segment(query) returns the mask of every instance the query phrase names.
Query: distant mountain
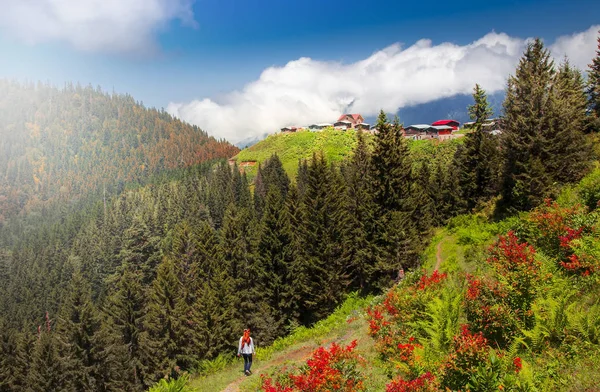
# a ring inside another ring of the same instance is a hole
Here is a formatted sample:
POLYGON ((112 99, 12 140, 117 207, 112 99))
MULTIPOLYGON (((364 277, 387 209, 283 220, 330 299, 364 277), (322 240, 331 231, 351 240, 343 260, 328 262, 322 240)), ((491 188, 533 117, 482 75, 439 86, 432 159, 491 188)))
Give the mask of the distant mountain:
POLYGON ((270 134, 266 132, 259 136, 255 136, 247 138, 235 144, 236 146, 237 147, 241 149, 248 148, 252 146, 265 138, 270 134))
MULTIPOLYGON (((467 107, 473 104, 473 99, 471 95, 458 95, 453 97, 441 99, 431 102, 408 107, 401 109, 398 113, 400 120, 404 125, 419 124, 429 124, 440 119, 453 119, 462 123, 470 121, 468 116, 467 107)), ((494 112, 494 116, 500 115, 504 98, 504 91, 487 96, 494 112)))
POLYGON ((23 84, 0 79, 0 227, 5 219, 36 207, 44 206, 56 200, 72 201, 92 192, 106 189, 110 191, 122 187, 128 182, 135 182, 164 170, 191 166, 211 159, 230 157, 240 150, 225 141, 218 141, 197 127, 186 124, 163 111, 145 108, 128 95, 107 94, 95 88, 69 85, 62 89, 43 84, 23 84))

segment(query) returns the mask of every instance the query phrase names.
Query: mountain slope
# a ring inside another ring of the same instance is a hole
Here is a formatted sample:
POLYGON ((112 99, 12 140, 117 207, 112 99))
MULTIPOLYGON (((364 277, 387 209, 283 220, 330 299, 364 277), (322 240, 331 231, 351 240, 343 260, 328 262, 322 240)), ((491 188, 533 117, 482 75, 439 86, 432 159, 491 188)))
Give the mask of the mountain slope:
POLYGON ((341 369, 342 381, 361 376, 364 389, 354 388, 348 391, 415 391, 460 390, 483 391, 501 390, 522 391, 596 391, 600 376, 597 371, 600 355, 600 294, 598 282, 598 224, 600 217, 597 207, 600 185, 600 171, 596 170, 575 187, 564 190, 558 199, 529 213, 495 223, 480 215, 463 215, 452 219, 448 226, 438 229, 431 243, 422 255, 424 270, 408 272, 402 281, 383 295, 370 299, 358 300, 353 296, 328 319, 331 328, 304 330, 280 341, 289 343, 258 350, 253 377, 243 377, 240 363, 220 363, 211 374, 195 377, 188 385, 190 391, 305 391, 308 384, 298 387, 300 381, 310 380, 315 387, 322 379, 334 376, 326 372, 328 356, 319 356, 319 361, 307 361, 335 342, 343 347, 357 341, 352 356, 332 368, 341 369), (530 304, 530 312, 521 315, 517 310, 524 305, 518 298, 530 304), (348 365, 352 357, 360 358, 356 370, 348 365), (273 380, 267 389, 263 376, 273 380), (290 382, 297 385, 292 389, 284 389, 290 382), (568 256, 570 252, 579 257, 568 256))
MULTIPOLYGON (((326 129, 319 132, 302 131, 293 133, 280 133, 269 136, 263 140, 241 151, 231 159, 243 166, 248 163, 252 165, 264 162, 274 154, 277 154, 282 162, 284 168, 290 177, 294 178, 297 172, 299 160, 312 158, 313 153, 322 151, 328 162, 339 162, 350 155, 356 143, 356 131, 352 130, 344 131, 332 129, 326 129)), ((251 176, 256 173, 256 166, 247 166, 245 171, 251 176)))
POLYGON ((94 88, 68 85, 61 89, 41 84, 22 84, 0 79, 0 227, 3 221, 22 212, 46 205, 56 200, 72 201, 91 193, 105 189, 109 192, 121 190, 126 182, 135 182, 166 169, 186 167, 217 158, 224 158, 235 154, 239 149, 226 142, 216 140, 197 127, 186 124, 162 111, 146 108, 135 102, 131 96, 108 94, 94 88))
MULTIPOLYGON (((305 159, 310 160, 314 154, 322 152, 327 161, 333 163, 338 163, 351 155, 357 141, 356 131, 352 129, 345 131, 330 128, 317 132, 303 131, 292 133, 280 133, 271 135, 259 142, 241 151, 230 160, 237 163, 252 178, 256 173, 258 164, 262 164, 274 154, 277 154, 282 163, 283 167, 290 178, 295 178, 298 171, 298 162, 305 159)), ((433 156, 445 160, 449 160, 454 152, 457 145, 463 142, 461 138, 443 142, 435 140, 427 140, 409 141, 409 146, 416 162, 426 161, 430 162, 433 156)), ((364 133, 368 146, 373 144, 373 136, 368 133, 364 133)))

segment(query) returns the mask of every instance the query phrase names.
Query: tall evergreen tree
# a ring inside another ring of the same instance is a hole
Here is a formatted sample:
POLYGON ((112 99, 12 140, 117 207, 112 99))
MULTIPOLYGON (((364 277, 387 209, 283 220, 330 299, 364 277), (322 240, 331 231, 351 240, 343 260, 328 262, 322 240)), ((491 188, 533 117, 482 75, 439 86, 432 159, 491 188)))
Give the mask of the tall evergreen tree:
POLYGON ((115 356, 115 361, 121 364, 124 374, 123 379, 127 390, 138 391, 144 386, 143 373, 144 366, 142 362, 143 358, 140 338, 143 328, 143 321, 145 305, 145 292, 142 286, 142 275, 139 270, 130 264, 125 264, 117 276, 116 282, 112 289, 111 295, 107 299, 104 309, 107 316, 107 325, 110 332, 107 341, 115 356))
POLYGON ((357 143, 351 159, 344 169, 348 198, 348 216, 351 235, 353 239, 349 245, 349 250, 352 260, 352 277, 354 281, 354 287, 367 292, 371 290, 370 283, 379 252, 374 241, 376 236, 376 207, 373 194, 371 179, 372 174, 370 164, 371 156, 363 133, 360 129, 357 133, 357 143))
POLYGON ((239 208, 231 203, 225 214, 224 223, 220 233, 223 259, 227 269, 227 275, 232 279, 232 298, 233 316, 229 323, 233 331, 241 331, 245 327, 251 327, 257 339, 264 342, 265 338, 260 327, 264 318, 258 310, 261 303, 262 293, 258 278, 263 275, 263 266, 259 261, 256 252, 256 244, 259 233, 258 226, 252 216, 251 210, 244 208, 239 208))
POLYGON ((33 347, 28 371, 26 379, 26 391, 33 392, 62 391, 67 387, 64 370, 63 362, 59 354, 57 337, 53 327, 53 323, 47 312, 44 325, 38 326, 38 335, 33 347))
POLYGON ((183 318, 180 312, 183 300, 181 294, 181 286, 176 273, 174 261, 169 257, 164 257, 158 268, 157 274, 150 290, 146 313, 143 324, 144 330, 140 336, 141 346, 143 351, 144 375, 144 383, 148 386, 164 376, 171 376, 176 374, 182 349, 179 345, 182 341, 182 330, 183 318))
POLYGON ((600 132, 600 35, 598 38, 598 46, 596 51, 596 55, 589 65, 587 91, 589 99, 588 104, 589 116, 588 131, 600 132))
POLYGON ((13 329, 9 329, 4 323, 0 321, 0 392, 7 392, 25 389, 25 378, 26 372, 19 360, 21 347, 19 345, 20 334, 13 329))
POLYGON ((221 353, 234 351, 235 343, 235 333, 230 322, 233 316, 233 283, 227 272, 227 266, 224 260, 220 242, 213 228, 207 223, 202 223, 198 229, 199 248, 198 292, 193 311, 195 316, 192 322, 199 342, 196 350, 202 358, 212 359, 221 353))
POLYGON ((495 193, 498 181, 499 167, 499 155, 497 138, 493 135, 483 132, 484 121, 491 116, 493 112, 488 102, 486 93, 477 83, 473 92, 474 104, 468 107, 470 118, 475 122, 473 132, 466 135, 464 144, 457 149, 453 165, 459 172, 459 183, 463 205, 456 206, 459 211, 463 207, 470 211, 482 201, 490 197, 495 193))
POLYGON ((527 48, 517 67, 515 75, 509 77, 504 106, 505 115, 504 146, 505 155, 502 190, 502 204, 506 209, 527 210, 539 204, 548 194, 552 179, 545 167, 549 153, 549 144, 553 142, 547 138, 550 125, 550 114, 552 110, 550 99, 550 87, 555 75, 553 63, 547 50, 540 39, 528 44, 527 48))
POLYGON ((413 241, 417 236, 416 224, 412 219, 415 207, 411 194, 413 184, 412 163, 407 142, 404 137, 402 128, 397 118, 392 125, 388 123, 385 113, 381 110, 376 126, 379 132, 376 137, 375 146, 371 161, 374 198, 379 213, 377 244, 385 252, 385 256, 380 258, 376 270, 376 282, 381 287, 385 287, 395 279, 400 268, 416 265, 416 255, 413 241))
POLYGON ((119 378, 116 368, 108 361, 108 357, 104 347, 106 342, 102 341, 100 332, 101 324, 98 312, 91 300, 91 290, 89 284, 76 266, 59 316, 58 331, 62 344, 60 348, 61 359, 63 363, 66 382, 63 390, 80 391, 103 391, 110 390, 109 386, 114 380, 119 378))
POLYGON ((580 180, 589 168, 591 153, 591 149, 583 133, 586 122, 586 111, 587 101, 585 91, 585 84, 580 71, 570 65, 566 58, 559 68, 552 86, 551 100, 552 114, 548 138, 552 140, 547 168, 555 182, 562 184, 580 180))
POLYGON ((260 285, 264 300, 269 306, 270 314, 263 315, 272 320, 269 326, 269 333, 263 332, 267 341, 271 341, 282 334, 284 327, 289 320, 290 312, 286 309, 289 304, 288 297, 289 284, 288 279, 292 259, 291 235, 288 217, 286 213, 284 196, 275 184, 271 184, 268 191, 262 220, 260 228, 260 239, 258 243, 257 253, 262 267, 262 275, 260 279, 260 285))

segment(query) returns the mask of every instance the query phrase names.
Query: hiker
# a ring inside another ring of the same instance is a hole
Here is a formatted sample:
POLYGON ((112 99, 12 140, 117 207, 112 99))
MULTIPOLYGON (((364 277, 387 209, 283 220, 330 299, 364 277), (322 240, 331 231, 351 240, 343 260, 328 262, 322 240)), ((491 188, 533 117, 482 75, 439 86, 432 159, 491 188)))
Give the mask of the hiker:
POLYGON ((255 353, 254 345, 253 340, 250 336, 250 328, 244 330, 244 334, 240 339, 238 349, 238 357, 242 355, 244 359, 244 372, 247 377, 252 373, 250 369, 252 365, 252 357, 255 353))

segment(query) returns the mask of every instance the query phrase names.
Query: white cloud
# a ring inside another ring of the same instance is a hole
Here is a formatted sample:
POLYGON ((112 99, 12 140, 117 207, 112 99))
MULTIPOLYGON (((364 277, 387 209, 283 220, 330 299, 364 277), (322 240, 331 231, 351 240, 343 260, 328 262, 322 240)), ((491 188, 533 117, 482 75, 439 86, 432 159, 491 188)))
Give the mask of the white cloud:
POLYGON ((553 56, 559 61, 566 55, 571 63, 583 70, 587 70, 587 65, 591 62, 597 48, 597 39, 600 29, 600 25, 596 25, 591 27, 586 31, 567 36, 559 37, 550 47, 553 56))
POLYGON ((154 34, 173 20, 179 19, 183 24, 195 25, 192 7, 194 0, 1 0, 0 5, 0 30, 31 44, 52 41, 66 42, 78 49, 88 51, 119 52, 146 52, 154 49, 154 34))
MULTIPOLYGON (((335 121, 341 112, 354 112, 369 116, 375 116, 380 109, 394 113, 400 108, 460 94, 470 94, 475 83, 479 83, 490 94, 504 89, 507 76, 513 72, 528 40, 492 32, 468 45, 460 46, 449 43, 434 45, 428 40, 421 40, 404 49, 396 44, 374 53, 367 58, 350 64, 316 61, 309 58, 294 60, 281 67, 271 67, 264 70, 258 80, 248 84, 240 91, 234 91, 217 102, 208 98, 185 103, 170 103, 167 109, 170 113, 199 126, 211 134, 235 142, 273 132, 284 126, 335 121)), ((560 38, 550 47, 555 54, 565 50, 573 59, 574 64, 583 67, 594 55, 597 26, 583 33, 560 38)))

